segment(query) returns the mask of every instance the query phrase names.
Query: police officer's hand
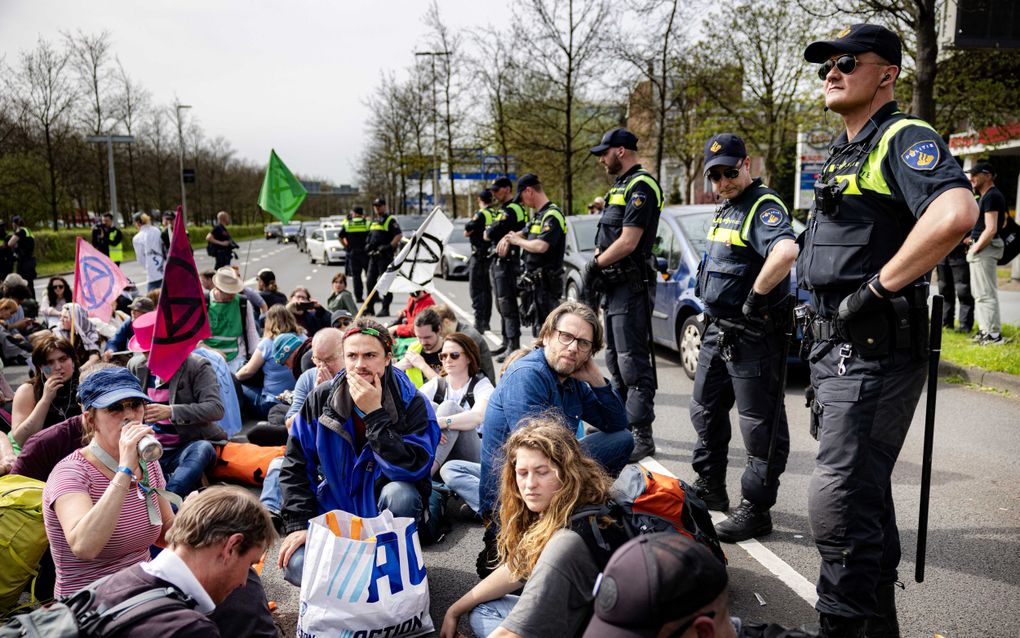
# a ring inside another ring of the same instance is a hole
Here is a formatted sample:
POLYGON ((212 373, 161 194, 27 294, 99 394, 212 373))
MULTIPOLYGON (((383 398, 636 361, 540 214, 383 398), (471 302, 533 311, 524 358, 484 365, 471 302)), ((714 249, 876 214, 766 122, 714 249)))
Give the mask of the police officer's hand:
POLYGON ((761 295, 755 292, 752 287, 742 307, 742 313, 747 320, 752 323, 760 323, 766 320, 768 308, 767 295, 761 295))
POLYGON ((590 296, 594 291, 598 280, 601 275, 601 269, 597 263, 597 259, 594 255, 585 265, 582 272, 582 286, 585 293, 590 296))
POLYGON ((877 291, 873 289, 872 282, 877 282, 878 276, 877 275, 863 284, 858 290, 844 298, 840 303, 837 314, 838 319, 842 320, 846 320, 861 312, 878 308, 882 304, 888 301, 880 296, 877 291))
POLYGON ((506 257, 510 247, 509 239, 508 241, 509 234, 503 237, 498 243, 496 248, 498 256, 502 257, 506 257))

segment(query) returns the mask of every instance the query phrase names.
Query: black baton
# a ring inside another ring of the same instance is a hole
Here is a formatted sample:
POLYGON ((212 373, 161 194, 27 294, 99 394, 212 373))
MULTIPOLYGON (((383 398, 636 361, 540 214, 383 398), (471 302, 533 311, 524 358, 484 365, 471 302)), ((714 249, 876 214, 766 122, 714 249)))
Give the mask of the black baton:
POLYGON ((779 431, 778 423, 785 405, 785 387, 787 378, 788 360, 792 339, 793 331, 795 323, 792 314, 793 304, 788 296, 783 302, 782 311, 786 319, 786 326, 784 337, 783 352, 779 372, 779 383, 776 404, 772 421, 765 476, 762 484, 767 487, 770 483, 770 478, 779 431))
POLYGON ((927 382, 925 422, 918 529, 916 556, 915 580, 918 584, 924 581, 930 489, 933 449, 939 360, 941 350, 943 297, 936 294, 932 299, 929 342, 930 351, 927 382))

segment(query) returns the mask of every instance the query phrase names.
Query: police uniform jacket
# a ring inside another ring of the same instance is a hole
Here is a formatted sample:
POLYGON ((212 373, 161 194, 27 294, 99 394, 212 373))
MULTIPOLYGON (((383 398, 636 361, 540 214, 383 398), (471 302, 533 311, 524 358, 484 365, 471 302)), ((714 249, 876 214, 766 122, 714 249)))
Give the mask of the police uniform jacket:
POLYGON ((883 267, 900 248, 919 217, 933 200, 946 190, 971 186, 940 136, 927 122, 900 113, 895 101, 890 101, 879 110, 853 140, 847 140, 845 130, 836 140, 817 184, 815 206, 803 238, 803 246, 797 261, 798 284, 811 292, 814 307, 823 318, 833 318, 842 299, 856 290, 883 267), (834 197, 824 195, 826 183, 842 190, 834 197))
POLYGON ((602 213, 599 223, 596 244, 600 251, 604 251, 621 236, 623 228, 627 226, 642 228, 643 232, 640 240, 632 255, 636 262, 643 263, 649 259, 656 235, 663 199, 661 188, 652 176, 639 165, 635 165, 618 178, 606 195, 606 207, 602 213))
POLYGON ((470 232, 469 239, 472 249, 472 253, 481 258, 486 258, 492 243, 484 238, 484 233, 487 228, 492 225, 497 213, 490 207, 486 207, 477 211, 470 221, 465 226, 465 231, 470 232))
MULTIPOLYGON (((527 214, 524 207, 515 199, 501 206, 497 215, 488 229, 489 242, 495 246, 506 234, 523 230, 527 224, 527 214)), ((519 254, 519 248, 511 245, 507 258, 517 258, 519 254)))
POLYGON ((392 252, 390 245, 393 239, 402 232, 398 223, 393 215, 388 214, 381 220, 374 217, 370 224, 369 229, 367 247, 369 251, 379 250, 392 252))
POLYGON ((563 215, 559 208, 551 202, 547 202, 536 214, 528 229, 527 240, 540 239, 549 244, 549 249, 543 253, 524 252, 523 260, 526 271, 546 270, 550 272, 562 271, 565 249, 566 223, 563 215))
POLYGON ((352 252, 365 252, 370 228, 370 224, 367 218, 361 215, 356 215, 344 220, 339 235, 346 240, 347 251, 352 252))
MULTIPOLYGON (((710 316, 726 318, 740 316, 742 306, 774 245, 782 239, 794 239, 789 213, 777 193, 763 184, 760 178, 755 178, 747 188, 734 199, 726 200, 718 210, 708 233, 706 251, 699 268, 696 294, 703 302, 710 316)), ((786 297, 789 291, 789 279, 785 278, 768 294, 769 305, 774 305, 786 297)))

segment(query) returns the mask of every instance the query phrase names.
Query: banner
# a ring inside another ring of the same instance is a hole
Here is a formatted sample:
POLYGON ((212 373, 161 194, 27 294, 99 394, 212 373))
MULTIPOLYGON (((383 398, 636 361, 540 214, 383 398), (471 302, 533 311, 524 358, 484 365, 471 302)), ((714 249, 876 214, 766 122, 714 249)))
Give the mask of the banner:
POLYGON ((453 225, 440 208, 436 207, 401 250, 377 282, 376 287, 377 295, 383 295, 389 292, 398 292, 407 293, 417 291, 429 285, 433 278, 436 265, 441 261, 443 246, 453 229, 453 225))
POLYGON ((199 342, 211 336, 205 300, 205 295, 185 228, 184 214, 178 214, 174 221, 171 243, 167 258, 157 309, 157 318, 148 363, 149 370, 162 379, 166 380, 171 378, 199 342))
POLYGON ((98 318, 105 322, 109 321, 116 306, 116 301, 125 287, 131 284, 117 265, 83 238, 77 236, 73 297, 74 302, 79 304, 88 312, 89 316, 98 318))
POLYGON ((307 191, 272 149, 271 154, 259 196, 258 205, 265 211, 285 223, 289 222, 307 195, 307 191))

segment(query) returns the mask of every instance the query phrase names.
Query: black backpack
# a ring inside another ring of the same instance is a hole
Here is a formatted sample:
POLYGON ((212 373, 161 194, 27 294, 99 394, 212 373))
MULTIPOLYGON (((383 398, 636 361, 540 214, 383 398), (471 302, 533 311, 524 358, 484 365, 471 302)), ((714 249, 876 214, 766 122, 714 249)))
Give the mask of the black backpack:
POLYGON ((998 237, 1002 239, 1004 243, 1004 249, 1003 256, 997 261, 998 265, 1008 265, 1020 252, 1020 227, 1013 218, 1007 215, 1005 219, 1005 222, 998 232, 998 237))
MULTIPOLYGON (((474 389, 478 382, 483 378, 488 378, 480 371, 470 380, 465 394, 460 403, 461 407, 466 406, 469 411, 473 407, 475 403, 474 389)), ((432 402, 438 404, 444 402, 448 389, 448 384, 444 375, 437 378, 437 384, 436 391, 433 396, 432 402)))
POLYGON ((112 606, 95 603, 95 596, 97 587, 110 577, 99 580, 84 589, 27 613, 14 616, 0 627, 0 638, 66 638, 115 636, 122 629, 135 625, 144 618, 172 609, 194 609, 198 604, 192 597, 171 586, 144 591, 112 606))

